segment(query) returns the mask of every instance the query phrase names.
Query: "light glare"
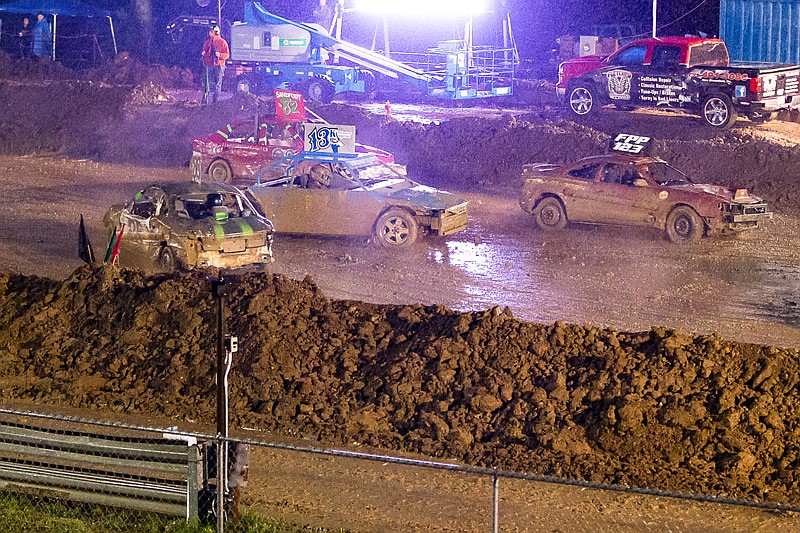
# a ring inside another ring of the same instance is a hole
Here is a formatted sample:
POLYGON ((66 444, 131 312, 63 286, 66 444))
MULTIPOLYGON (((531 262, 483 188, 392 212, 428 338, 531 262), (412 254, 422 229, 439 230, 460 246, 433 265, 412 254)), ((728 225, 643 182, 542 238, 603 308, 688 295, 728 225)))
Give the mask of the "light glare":
POLYGON ((487 0, 356 0, 355 5, 356 10, 385 14, 424 15, 466 15, 488 12, 487 0))

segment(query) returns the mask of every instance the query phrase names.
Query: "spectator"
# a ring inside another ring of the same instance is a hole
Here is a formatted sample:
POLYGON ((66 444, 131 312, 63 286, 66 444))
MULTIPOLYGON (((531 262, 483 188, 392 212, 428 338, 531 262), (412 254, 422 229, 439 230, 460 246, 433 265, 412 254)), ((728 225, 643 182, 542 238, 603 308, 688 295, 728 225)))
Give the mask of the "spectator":
POLYGON ((18 41, 18 53, 20 58, 29 58, 31 55, 31 46, 32 42, 33 28, 31 27, 29 18, 25 17, 23 20, 21 30, 17 33, 18 41))
POLYGON ((312 12, 312 18, 314 23, 318 24, 324 28, 326 32, 330 32, 332 28, 335 12, 335 8, 328 4, 327 0, 318 0, 318 4, 312 12))
POLYGON ((35 57, 48 57, 50 54, 52 46, 52 37, 50 25, 43 13, 40 12, 37 16, 37 22, 33 30, 33 47, 32 52, 35 57))
POLYGON ((221 95, 225 64, 230 55, 228 44, 220 35, 220 26, 216 26, 208 31, 208 38, 204 44, 201 55, 204 67, 204 92, 202 102, 203 105, 207 104, 212 81, 215 85, 214 86, 213 102, 216 103, 221 95))

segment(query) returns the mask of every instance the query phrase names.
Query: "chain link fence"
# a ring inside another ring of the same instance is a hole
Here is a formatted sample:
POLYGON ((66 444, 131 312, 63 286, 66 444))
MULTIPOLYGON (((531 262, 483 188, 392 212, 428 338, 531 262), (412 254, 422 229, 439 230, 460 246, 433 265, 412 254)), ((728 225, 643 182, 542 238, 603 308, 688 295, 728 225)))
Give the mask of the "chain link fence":
MULTIPOLYGON (((0 408, 0 521, 3 531, 169 532, 214 531, 274 531, 257 525, 259 519, 327 527, 331 530, 361 531, 524 532, 780 532, 800 530, 800 507, 740 501, 573 481, 401 457, 289 444, 258 438, 232 438, 227 441, 229 488, 220 499, 216 492, 217 449, 221 440, 211 435, 95 421, 0 408), (225 521, 217 520, 218 501, 226 508, 225 521)), ((279 531, 303 531, 303 526, 279 531)))

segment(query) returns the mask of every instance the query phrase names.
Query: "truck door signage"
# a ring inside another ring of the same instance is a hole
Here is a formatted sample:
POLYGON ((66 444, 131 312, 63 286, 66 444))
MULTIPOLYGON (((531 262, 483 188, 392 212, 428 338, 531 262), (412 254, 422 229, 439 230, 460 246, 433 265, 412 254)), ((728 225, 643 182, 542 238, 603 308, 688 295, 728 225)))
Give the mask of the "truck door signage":
POLYGON ((605 73, 608 80, 608 88, 609 98, 615 100, 630 100, 632 73, 624 70, 613 70, 605 73))
POLYGON ((665 104, 680 104, 683 99, 682 95, 684 88, 683 82, 675 80, 671 77, 657 76, 641 76, 638 81, 639 93, 639 97, 641 101, 650 103, 654 105, 665 104))

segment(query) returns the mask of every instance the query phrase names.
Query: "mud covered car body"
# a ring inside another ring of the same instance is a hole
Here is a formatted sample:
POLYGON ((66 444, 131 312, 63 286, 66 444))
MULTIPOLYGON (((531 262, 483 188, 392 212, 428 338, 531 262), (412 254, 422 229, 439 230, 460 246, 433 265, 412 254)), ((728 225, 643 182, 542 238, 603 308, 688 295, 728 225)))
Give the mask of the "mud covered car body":
POLYGON ((389 248, 409 246, 422 234, 449 235, 467 228, 467 202, 448 192, 429 187, 408 179, 405 168, 400 164, 382 162, 375 154, 358 154, 352 157, 305 154, 295 156, 287 167, 286 175, 278 179, 260 180, 247 190, 261 207, 263 213, 274 221, 278 232, 335 236, 372 236, 377 243, 389 248))
POLYGON ((585 158, 568 165, 528 164, 523 169, 524 183, 520 203, 523 210, 533 215, 538 226, 543 229, 561 229, 569 222, 650 227, 663 230, 672 242, 681 242, 694 240, 704 235, 741 231, 758 227, 759 223, 771 219, 772 215, 766 203, 757 197, 749 195, 745 188, 734 191, 716 185, 695 183, 683 173, 659 159, 647 156, 609 154, 585 158))
MULTIPOLYGON (((216 132, 205 137, 193 139, 190 166, 194 181, 210 180, 224 183, 239 182, 252 182, 257 174, 270 167, 270 177, 277 178, 284 176, 286 168, 274 164, 304 150, 303 123, 280 121, 274 118, 255 117, 237 120, 224 126, 216 132)), ((356 151, 360 153, 373 153, 388 164, 394 162, 394 156, 390 153, 377 148, 356 143, 356 151)), ((269 176, 262 176, 263 180, 269 176)))
POLYGON ((172 270, 178 267, 191 268, 215 267, 234 268, 272 262, 273 224, 257 211, 248 198, 238 188, 225 184, 209 182, 200 184, 188 182, 151 186, 136 194, 132 201, 124 205, 112 206, 105 215, 104 223, 109 230, 124 227, 120 254, 123 264, 145 267, 155 265, 165 270, 172 270))

